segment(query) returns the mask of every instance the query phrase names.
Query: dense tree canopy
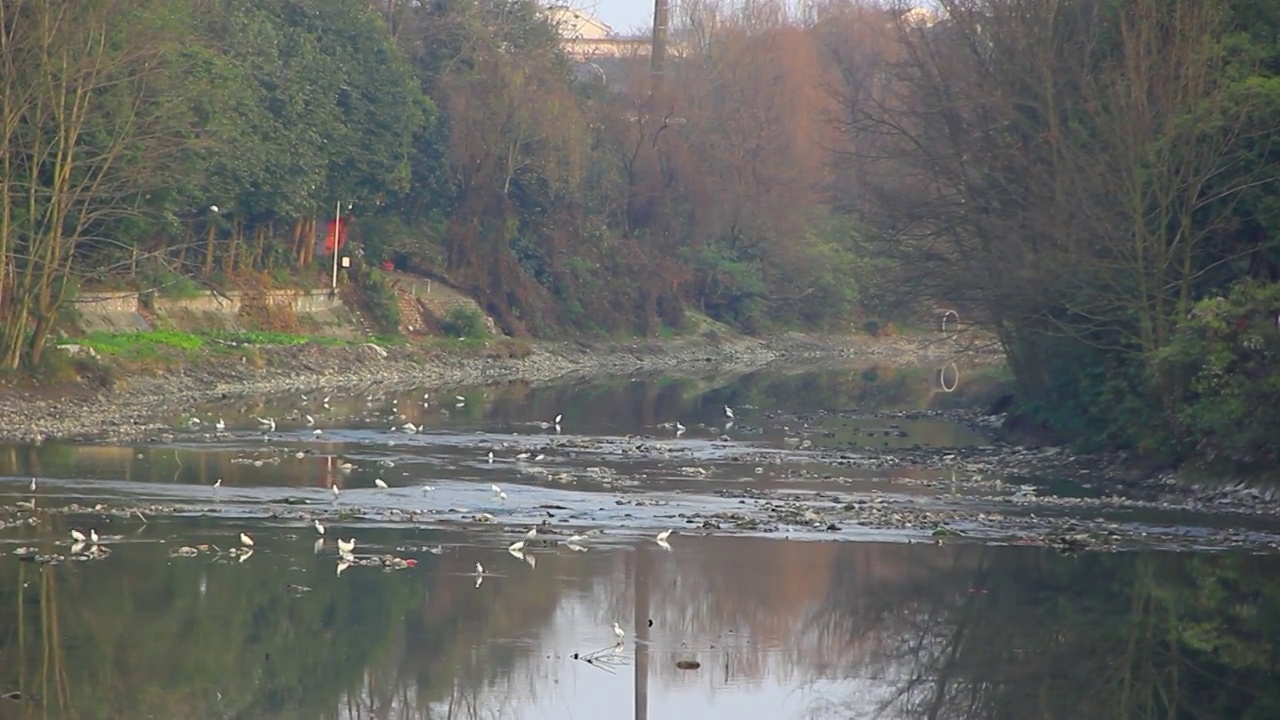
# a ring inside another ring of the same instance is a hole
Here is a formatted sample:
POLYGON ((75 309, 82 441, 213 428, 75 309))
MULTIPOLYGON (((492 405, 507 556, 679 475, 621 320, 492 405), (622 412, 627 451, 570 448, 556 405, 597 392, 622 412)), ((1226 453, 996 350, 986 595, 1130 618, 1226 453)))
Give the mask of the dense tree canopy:
POLYGON ((559 34, 533 0, 76 0, 60 3, 14 0, 0 5, 0 366, 37 362, 64 301, 79 289, 114 283, 153 289, 184 277, 216 287, 321 274, 316 248, 337 205, 356 218, 358 280, 374 283, 381 263, 447 280, 474 295, 510 334, 653 333, 682 326, 692 309, 752 332, 772 327, 847 328, 856 316, 946 305, 997 330, 1019 384, 1022 410, 1032 419, 1109 445, 1217 453, 1236 460, 1275 461, 1273 403, 1280 339, 1273 286, 1280 278, 1275 120, 1280 112, 1280 7, 1272 0, 939 0, 936 13, 832 0, 791 18, 776 4, 699 0, 679 4, 665 84, 650 82, 647 57, 615 58, 605 71, 567 58, 559 34), (1263 428, 1247 442, 1225 433, 1240 424, 1263 428), (1216 382, 1241 367, 1258 383, 1216 382))

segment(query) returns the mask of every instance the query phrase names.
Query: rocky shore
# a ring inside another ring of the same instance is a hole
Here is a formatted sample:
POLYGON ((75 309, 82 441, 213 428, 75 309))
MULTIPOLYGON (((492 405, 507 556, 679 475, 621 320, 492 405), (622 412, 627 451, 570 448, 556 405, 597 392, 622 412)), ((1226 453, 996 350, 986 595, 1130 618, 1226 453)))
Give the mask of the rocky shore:
POLYGON ((916 364, 976 351, 933 336, 901 336, 878 338, 862 335, 835 337, 789 333, 760 339, 712 333, 690 337, 626 342, 577 341, 506 344, 497 341, 489 349, 411 346, 383 347, 371 344, 334 347, 314 344, 291 346, 255 346, 255 363, 241 356, 200 356, 177 368, 141 375, 119 377, 106 388, 89 381, 48 387, 0 389, 0 440, 26 442, 60 438, 93 438, 114 441, 136 439, 159 427, 157 418, 205 400, 251 394, 374 385, 438 387, 482 384, 516 380, 541 383, 560 379, 618 376, 646 372, 745 369, 834 358, 861 358, 881 364, 916 364))

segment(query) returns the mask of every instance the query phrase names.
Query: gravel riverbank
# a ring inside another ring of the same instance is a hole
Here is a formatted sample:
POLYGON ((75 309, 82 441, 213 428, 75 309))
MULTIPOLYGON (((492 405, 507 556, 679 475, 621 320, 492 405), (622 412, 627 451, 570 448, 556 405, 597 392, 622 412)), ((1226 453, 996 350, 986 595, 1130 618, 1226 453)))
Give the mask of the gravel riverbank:
POLYGON ((806 362, 826 358, 864 358, 869 362, 904 365, 945 360, 965 350, 953 341, 939 341, 936 336, 875 338, 863 335, 832 337, 792 333, 760 339, 712 334, 666 340, 534 342, 523 352, 478 351, 474 348, 345 346, 258 346, 256 363, 232 356, 202 356, 176 369, 119 379, 106 389, 84 383, 42 388, 7 388, 0 391, 0 441, 29 441, 63 438, 91 438, 118 441, 140 438, 157 427, 156 418, 204 400, 242 395, 379 384, 431 387, 474 385, 515 380, 534 382, 668 371, 694 372, 806 362))

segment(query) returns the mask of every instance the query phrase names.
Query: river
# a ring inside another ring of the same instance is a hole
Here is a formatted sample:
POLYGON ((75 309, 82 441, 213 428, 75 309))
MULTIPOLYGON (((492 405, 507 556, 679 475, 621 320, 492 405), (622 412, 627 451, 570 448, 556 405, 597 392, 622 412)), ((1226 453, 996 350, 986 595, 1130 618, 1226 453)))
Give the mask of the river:
POLYGON ((357 388, 228 400, 171 418, 173 431, 135 445, 51 443, 0 448, 0 718, 343 718, 761 718, 1260 718, 1280 716, 1274 625, 1280 614, 1280 535, 1266 518, 1199 514, 1148 499, 1115 496, 1094 478, 1031 472, 1021 449, 993 449, 982 428, 946 412, 966 399, 936 368, 828 367, 815 370, 432 390, 357 388), (356 541, 344 560, 337 541, 356 541))

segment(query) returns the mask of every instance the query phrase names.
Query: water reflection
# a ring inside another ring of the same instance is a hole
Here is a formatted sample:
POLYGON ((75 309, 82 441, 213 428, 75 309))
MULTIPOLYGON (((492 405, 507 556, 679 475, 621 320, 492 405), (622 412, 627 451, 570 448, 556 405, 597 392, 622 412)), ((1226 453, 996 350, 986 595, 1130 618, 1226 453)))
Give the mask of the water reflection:
POLYGON ((221 478, 226 488, 265 485, 326 489, 368 486, 379 473, 389 482, 413 474, 411 468, 382 469, 380 461, 422 460, 464 476, 475 476, 466 466, 477 461, 480 440, 540 442, 561 439, 637 434, 674 440, 676 421, 688 428, 679 439, 704 449, 727 434, 733 441, 780 449, 816 449, 909 447, 915 445, 954 446, 985 443, 984 438, 957 424, 939 420, 903 420, 889 428, 883 419, 825 416, 821 410, 859 411, 950 406, 961 393, 938 390, 938 376, 925 368, 862 366, 688 378, 671 377, 533 387, 520 383, 462 391, 468 401, 457 409, 451 391, 423 399, 421 390, 376 395, 363 390, 345 395, 312 393, 236 400, 201 409, 202 423, 189 426, 187 416, 174 418, 174 442, 113 446, 52 442, 41 445, 0 445, 0 476, 208 485, 221 478), (221 418, 235 435, 216 442, 192 442, 221 418), (354 478, 339 471, 336 466, 348 455, 373 457, 354 478), (265 435, 259 428, 258 417, 277 418, 279 431, 265 435), (738 407, 737 426, 726 429, 723 407, 738 407), (561 413, 565 418, 561 433, 543 425, 561 413), (390 431, 410 422, 420 434, 390 431), (434 396, 446 396, 443 405, 434 396))
MULTIPOLYGON (((0 571, 0 692, 21 691, 23 701, 0 701, 0 716, 20 718, 721 718, 997 718, 1274 717, 1279 701, 1274 624, 1280 617, 1278 558, 1244 555, 1124 554, 1071 557, 1020 547, 804 543, 762 539, 674 536, 670 554, 653 544, 594 546, 589 553, 541 550, 536 569, 505 556, 501 542, 424 531, 348 528, 368 553, 440 543, 453 547, 444 555, 417 554, 418 567, 394 573, 356 566, 335 577, 332 550, 312 555, 310 536, 255 526, 258 552, 244 564, 168 556, 176 542, 227 541, 244 528, 160 519, 104 561, 42 567, 5 555, 0 571), (627 629, 626 650, 608 663, 589 664, 573 657, 611 647, 614 620, 627 629), (477 560, 493 573, 478 590, 469 575, 477 560), (677 668, 681 660, 701 663, 697 671, 677 668)), ((23 540, 50 548, 65 527, 23 540)))

